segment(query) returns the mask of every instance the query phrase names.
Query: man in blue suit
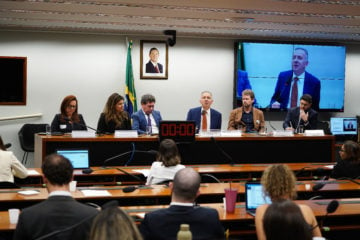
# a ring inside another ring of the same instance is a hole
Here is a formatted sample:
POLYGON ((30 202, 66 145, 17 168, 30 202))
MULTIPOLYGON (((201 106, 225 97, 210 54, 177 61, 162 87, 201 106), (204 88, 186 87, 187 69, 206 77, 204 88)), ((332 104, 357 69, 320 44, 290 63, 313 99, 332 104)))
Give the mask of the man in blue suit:
POLYGON ((139 135, 140 134, 158 134, 159 132, 159 124, 162 119, 161 115, 159 111, 154 110, 155 102, 155 97, 150 94, 146 94, 141 97, 141 107, 142 109, 133 114, 132 117, 133 121, 132 125, 132 129, 137 130, 139 135))
POLYGON ((294 51, 292 61, 292 70, 283 72, 280 73, 277 82, 274 93, 271 99, 270 103, 270 107, 273 108, 287 109, 295 106, 290 106, 291 93, 295 82, 296 82, 298 91, 297 92, 296 106, 299 106, 299 99, 303 94, 307 94, 311 95, 312 99, 312 108, 318 111, 320 100, 320 93, 321 85, 320 80, 311 74, 305 71, 305 69, 308 64, 308 53, 306 49, 302 48, 296 48, 294 51))
POLYGON ((187 118, 186 120, 192 120, 196 122, 196 126, 197 132, 200 130, 221 129, 222 120, 222 116, 221 113, 214 109, 210 108, 212 103, 213 103, 212 93, 208 91, 203 91, 201 94, 200 101, 201 107, 199 107, 193 108, 188 111, 187 118), (203 120, 207 120, 206 121, 206 124, 204 124, 203 120), (204 119, 204 114, 206 114, 206 118, 204 119))

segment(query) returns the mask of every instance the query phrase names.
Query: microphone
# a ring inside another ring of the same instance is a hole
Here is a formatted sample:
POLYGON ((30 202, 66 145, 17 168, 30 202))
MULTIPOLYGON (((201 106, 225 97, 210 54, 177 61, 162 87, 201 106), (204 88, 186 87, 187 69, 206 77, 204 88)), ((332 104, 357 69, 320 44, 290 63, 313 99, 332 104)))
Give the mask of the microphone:
POLYGON ((4 144, 5 149, 7 149, 11 147, 13 145, 10 143, 6 143, 8 144, 4 144))
POLYGON ((320 226, 320 228, 321 228, 325 231, 329 231, 329 228, 327 227, 323 227, 323 223, 326 218, 327 218, 328 214, 334 213, 337 209, 339 205, 339 204, 338 200, 332 200, 332 201, 328 203, 326 210, 326 213, 324 217, 321 221, 321 223, 316 225, 313 228, 312 226, 312 230, 320 226))
POLYGON ((206 176, 204 177, 208 177, 214 180, 218 183, 222 183, 220 180, 213 175, 211 174, 201 174, 201 177, 206 176))
POLYGON ((218 143, 214 137, 212 137, 210 138, 213 143, 215 144, 217 148, 226 159, 227 159, 231 166, 234 165, 234 162, 232 157, 223 150, 223 149, 218 143))
POLYGON ((312 190, 314 191, 318 191, 324 187, 327 182, 323 181, 327 179, 327 176, 325 176, 320 180, 322 181, 318 183, 313 186, 312 190))
POLYGON ((121 168, 115 168, 118 170, 124 173, 129 176, 133 177, 135 179, 140 182, 144 182, 141 178, 133 174, 132 174, 121 168))
POLYGON ((127 166, 132 159, 133 158, 133 154, 138 153, 145 153, 153 155, 156 155, 157 153, 157 151, 153 150, 144 151, 140 150, 131 150, 133 151, 128 151, 114 156, 109 158, 104 161, 103 166, 106 166, 107 163, 113 160, 127 155, 132 154, 132 155, 128 161, 123 165, 127 166))

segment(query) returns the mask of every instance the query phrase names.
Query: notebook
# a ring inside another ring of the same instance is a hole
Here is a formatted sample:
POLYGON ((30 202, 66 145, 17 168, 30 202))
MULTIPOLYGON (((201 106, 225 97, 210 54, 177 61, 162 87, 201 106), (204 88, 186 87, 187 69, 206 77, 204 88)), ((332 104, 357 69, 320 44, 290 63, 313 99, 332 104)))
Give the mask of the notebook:
POLYGON ((89 150, 87 149, 59 149, 58 151, 57 149, 57 154, 61 155, 69 159, 72 164, 74 169, 84 169, 89 168, 89 150))
POLYGON ((255 213, 258 206, 265 204, 270 204, 271 202, 270 198, 268 197, 264 198, 263 192, 262 190, 262 186, 260 182, 247 182, 245 185, 245 198, 246 210, 250 215, 255 216, 255 213))

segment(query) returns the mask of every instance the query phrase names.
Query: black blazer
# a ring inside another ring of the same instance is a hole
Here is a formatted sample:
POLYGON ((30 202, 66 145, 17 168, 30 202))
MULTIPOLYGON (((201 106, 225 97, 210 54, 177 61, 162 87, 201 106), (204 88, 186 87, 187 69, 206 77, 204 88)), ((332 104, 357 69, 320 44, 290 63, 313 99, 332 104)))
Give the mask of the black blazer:
POLYGON ((311 107, 308 111, 309 115, 308 119, 308 123, 305 125, 304 121, 301 119, 299 122, 300 111, 300 107, 296 107, 288 110, 285 120, 283 124, 283 128, 285 129, 288 127, 292 127, 295 129, 297 129, 298 125, 304 125, 304 129, 317 129, 318 115, 318 113, 314 110, 311 107))

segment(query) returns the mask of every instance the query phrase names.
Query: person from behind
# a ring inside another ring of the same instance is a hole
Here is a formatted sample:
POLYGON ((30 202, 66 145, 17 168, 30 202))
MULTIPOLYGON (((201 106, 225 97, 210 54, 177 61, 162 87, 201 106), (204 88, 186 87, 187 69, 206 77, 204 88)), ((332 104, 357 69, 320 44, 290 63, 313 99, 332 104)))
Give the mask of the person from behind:
POLYGON ((222 120, 222 116, 221 113, 216 110, 211 108, 213 101, 212 93, 209 91, 203 91, 200 97, 200 101, 201 107, 198 107, 190 109, 187 114, 187 119, 185 120, 191 120, 195 121, 197 130, 197 133, 199 130, 206 131, 212 129, 221 129, 222 120))
POLYGON ((263 228, 266 236, 266 240, 312 240, 312 228, 306 221, 299 206, 290 200, 284 200, 282 201, 276 201, 268 206, 264 214, 263 221, 263 228))
POLYGON ((288 110, 286 117, 283 124, 283 128, 287 130, 291 130, 296 132, 297 134, 299 131, 301 125, 305 131, 306 128, 307 129, 316 129, 317 127, 318 118, 318 114, 315 110, 311 108, 312 104, 312 97, 308 94, 304 94, 300 99, 300 107, 295 107, 288 110))
POLYGON ((97 129, 98 133, 113 133, 117 130, 131 130, 131 123, 129 114, 124 109, 124 97, 117 93, 113 93, 113 94, 109 96, 103 111, 100 115, 98 122, 97 129))
POLYGON ((155 97, 150 94, 146 94, 141 97, 141 109, 132 115, 133 122, 132 129, 138 131, 138 134, 146 134, 147 132, 147 128, 150 128, 150 133, 153 134, 158 134, 159 132, 159 126, 160 122, 162 119, 161 115, 159 111, 154 110, 155 104, 155 97))
POLYGON ((349 140, 346 140, 339 151, 340 159, 334 167, 331 173, 330 177, 333 178, 350 178, 354 179, 360 176, 360 148, 359 144, 353 141, 349 140))
POLYGON ((67 133, 72 131, 73 130, 87 130, 87 128, 84 120, 82 115, 78 113, 78 102, 77 98, 73 95, 67 95, 63 100, 60 107, 60 113, 55 115, 55 116, 51 124, 51 131, 54 132, 60 132, 67 133))
POLYGON ((144 219, 141 223, 140 228, 140 232, 142 233, 144 240, 175 240, 181 224, 189 224, 193 240, 224 239, 224 231, 220 221, 217 210, 210 208, 201 207, 194 204, 195 200, 200 194, 199 190, 201 179, 199 174, 193 168, 185 168, 178 171, 175 176, 173 182, 169 184, 172 193, 170 207, 165 209, 156 210, 146 214, 144 219))
POLYGON ((242 92, 242 106, 235 109, 231 111, 229 118, 228 125, 228 130, 241 130, 244 132, 263 132, 265 129, 265 124, 264 115, 261 110, 254 107, 253 106, 255 95, 253 91, 249 89, 247 89, 242 92))
POLYGON ((157 156, 156 161, 152 163, 149 174, 147 178, 146 185, 157 184, 162 183, 166 181, 172 181, 177 171, 186 167, 180 163, 181 159, 176 143, 171 139, 165 139, 160 143, 159 150, 157 156))
POLYGON ((42 202, 22 210, 16 228, 14 235, 14 240, 33 239, 55 239, 70 240, 75 239, 79 240, 84 239, 88 239, 92 221, 98 212, 95 208, 80 203, 73 199, 69 189, 69 184, 73 178, 73 167, 70 161, 66 158, 60 155, 54 154, 46 156, 42 166, 43 178, 44 182, 49 193, 48 199, 42 202))
MULTIPOLYGON (((294 174, 288 166, 283 164, 275 164, 266 168, 261 178, 261 183, 263 187, 264 195, 269 197, 273 203, 282 201, 287 200, 295 200, 297 195, 295 186, 296 184, 296 178, 294 174)), ((309 226, 309 229, 312 229, 312 236, 317 236, 321 237, 321 233, 317 223, 317 221, 312 210, 309 206, 302 204, 298 205, 305 220, 309 226)), ((263 223, 264 215, 269 205, 265 204, 260 206, 256 210, 255 223, 258 240, 266 240, 263 223)))
POLYGON ((125 212, 117 206, 112 206, 114 207, 109 207, 104 209, 97 215, 93 221, 89 240, 142 240, 142 237, 136 225, 131 217, 125 212))
POLYGON ((16 157, 11 151, 7 151, 1 136, 0 137, 0 182, 10 182, 14 183, 14 176, 20 178, 25 178, 28 176, 28 172, 26 168, 16 157))

